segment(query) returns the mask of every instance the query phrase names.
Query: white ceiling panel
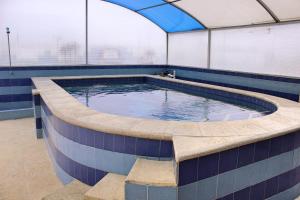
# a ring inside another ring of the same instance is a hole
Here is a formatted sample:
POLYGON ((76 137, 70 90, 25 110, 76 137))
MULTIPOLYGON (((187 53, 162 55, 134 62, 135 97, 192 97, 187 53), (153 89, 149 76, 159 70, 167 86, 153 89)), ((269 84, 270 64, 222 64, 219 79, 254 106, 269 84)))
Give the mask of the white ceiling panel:
MULTIPOLYGON (((201 22, 208 28, 227 27, 245 25, 265 23, 274 22, 273 18, 270 15, 256 0, 181 0, 173 4, 181 8, 189 13, 196 18, 201 22)), ((279 1, 277 0, 269 0, 272 1, 279 1)), ((295 1, 300 1, 300 0, 292 0, 295 1)), ((287 1, 283 0, 281 1, 287 1)))
POLYGON ((300 0, 263 0, 264 2, 273 12, 281 21, 285 21, 296 20, 300 19, 300 0))

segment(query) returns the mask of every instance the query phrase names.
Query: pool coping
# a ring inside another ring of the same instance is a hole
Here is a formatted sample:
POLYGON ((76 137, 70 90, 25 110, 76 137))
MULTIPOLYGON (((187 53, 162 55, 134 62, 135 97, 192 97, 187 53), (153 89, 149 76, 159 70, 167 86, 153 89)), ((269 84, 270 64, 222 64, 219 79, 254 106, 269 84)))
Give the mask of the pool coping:
POLYGON ((131 136, 152 139, 173 141, 174 152, 176 162, 180 162, 186 160, 238 147, 244 145, 287 134, 300 129, 300 104, 296 102, 273 96, 260 93, 194 82, 168 78, 151 75, 109 75, 105 76, 76 76, 54 77, 36 77, 31 79, 36 88, 32 93, 39 94, 55 116, 66 122, 80 127, 113 134, 131 136), (168 121, 136 118, 103 113, 90 109, 81 103, 52 80, 74 79, 103 78, 116 78, 120 77, 148 77, 182 83, 194 86, 198 86, 216 90, 240 94, 253 97, 272 103, 277 106, 277 111, 269 115, 257 118, 242 120, 228 121, 206 122, 168 121))

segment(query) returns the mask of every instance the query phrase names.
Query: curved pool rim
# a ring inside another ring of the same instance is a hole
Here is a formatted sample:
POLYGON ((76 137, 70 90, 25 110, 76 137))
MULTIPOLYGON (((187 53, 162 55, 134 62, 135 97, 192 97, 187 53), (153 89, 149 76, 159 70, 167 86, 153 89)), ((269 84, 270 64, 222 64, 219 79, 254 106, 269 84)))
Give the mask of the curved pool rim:
POLYGON ((217 86, 150 75, 124 75, 120 76, 93 76, 43 77, 31 78, 35 87, 34 93, 39 94, 47 106, 56 117, 66 122, 79 127, 111 134, 129 136, 148 139, 172 141, 174 154, 176 162, 180 162, 186 160, 211 154, 244 145, 287 134, 300 129, 300 107, 299 103, 273 96, 259 93, 217 86), (147 77, 160 80, 166 80, 172 82, 195 86, 253 97, 264 101, 276 106, 277 110, 271 114, 261 117, 251 119, 230 121, 204 122, 170 121, 156 120, 136 118, 121 116, 98 112, 87 107, 79 102, 62 88, 54 82, 55 80, 74 79, 117 78, 120 77, 147 77))

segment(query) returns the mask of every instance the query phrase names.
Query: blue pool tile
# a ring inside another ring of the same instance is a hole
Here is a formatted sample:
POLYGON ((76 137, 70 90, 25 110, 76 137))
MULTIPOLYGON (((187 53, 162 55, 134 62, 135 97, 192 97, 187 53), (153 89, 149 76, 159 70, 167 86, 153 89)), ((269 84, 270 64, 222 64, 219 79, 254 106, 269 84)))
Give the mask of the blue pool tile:
POLYGON ((195 159, 187 160, 179 163, 179 186, 180 186, 195 182, 197 181, 197 176, 198 164, 198 160, 197 158, 195 159))
POLYGON ((289 188, 290 186, 290 182, 292 173, 289 171, 287 172, 282 174, 278 176, 278 193, 279 193, 289 188))
POLYGON ((96 183, 100 181, 107 173, 108 172, 104 172, 100 170, 96 169, 95 170, 95 181, 96 183))
POLYGON ((83 180, 81 178, 81 167, 78 163, 74 162, 73 161, 74 169, 74 174, 72 176, 77 179, 79 180, 83 180))
POLYGON ((119 135, 115 135, 114 138, 114 149, 112 149, 116 152, 120 152, 121 153, 125 152, 125 136, 119 135))
POLYGON ((282 138, 281 149, 281 153, 287 152, 293 150, 295 147, 294 142, 295 138, 295 134, 293 133, 288 134, 281 137, 284 137, 282 138))
POLYGON ((69 174, 72 174, 74 170, 73 171, 74 168, 72 164, 72 163, 71 159, 67 159, 67 166, 65 171, 69 174))
POLYGON ((95 148, 102 149, 104 149, 104 134, 100 132, 95 132, 95 148))
POLYGON ((250 145, 246 145, 239 147, 238 160, 238 166, 237 166, 238 168, 252 163, 254 160, 254 155, 255 145, 253 144, 248 144, 250 145))
POLYGON ((113 144, 114 140, 113 142, 114 135, 105 133, 103 134, 104 138, 104 149, 109 151, 113 151, 113 144))
POLYGON ((95 147, 95 136, 97 133, 97 132, 92 130, 86 129, 85 134, 86 132, 87 138, 86 145, 91 147, 95 147))
POLYGON ((136 152, 136 142, 137 138, 133 137, 129 137, 125 136, 125 153, 130 154, 134 154, 135 156, 136 152))
POLYGON ((161 187, 149 186, 148 189, 148 200, 177 200, 177 188, 175 187, 161 187))
POLYGON ((73 141, 79 143, 80 143, 80 130, 79 129, 81 128, 77 127, 76 127, 72 125, 69 127, 73 127, 71 128, 72 132, 71 133, 73 137, 73 141))
POLYGON ((160 141, 158 140, 154 140, 139 138, 137 138, 136 145, 136 154, 141 156, 158 157, 159 157, 159 151, 160 141))
POLYGON ((222 197, 228 195, 226 194, 230 194, 234 191, 235 183, 235 172, 233 171, 229 171, 218 175, 218 180, 217 193, 217 197, 222 197))
MULTIPOLYGON (((198 200, 201 198, 197 198, 201 196, 202 198, 201 194, 197 196, 196 193, 197 195, 197 183, 193 183, 191 184, 185 185, 178 188, 178 199, 187 200, 198 200)), ((208 199, 202 199, 205 200, 210 200, 208 199)))
POLYGON ((160 153, 160 157, 172 157, 173 155, 173 146, 172 141, 166 141, 162 140, 161 142, 160 153))
POLYGON ((37 106, 41 104, 40 101, 40 95, 33 95, 34 105, 37 106))
POLYGON ((79 137, 79 140, 77 142, 84 145, 87 145, 87 136, 86 129, 78 127, 77 129, 79 137))
POLYGON ((250 200, 250 187, 243 189, 234 193, 234 200, 250 200))
POLYGON ((88 167, 80 164, 80 171, 82 183, 83 182, 87 184, 88 184, 88 167))
POLYGON ((217 188, 218 178, 217 176, 214 176, 212 177, 198 181, 198 182, 186 185, 187 186, 189 187, 191 185, 197 184, 197 197, 201 197, 201 200, 207 200, 216 199, 217 194, 216 193, 217 188))
POLYGON ((265 182, 260 182, 262 183, 259 183, 255 185, 251 186, 250 193, 250 200, 263 200, 265 197, 265 182))
POLYGON ((263 141, 255 143, 255 150, 254 161, 256 162, 262 160, 263 160, 269 157, 270 144, 270 140, 266 140, 264 141, 263 141))
POLYGON ((297 176, 297 171, 298 170, 294 169, 290 172, 290 179, 289 186, 292 187, 298 183, 297 176))
POLYGON ((265 196, 265 198, 268 198, 276 194, 277 194, 278 188, 278 177, 276 177, 278 176, 274 177, 266 181, 265 196))
POLYGON ((270 152, 269 156, 271 157, 277 155, 278 155, 283 152, 281 151, 282 147, 282 144, 284 136, 279 136, 281 137, 272 138, 270 142, 271 143, 270 146, 270 152))
POLYGON ((36 118, 35 121, 36 125, 36 129, 41 129, 42 127, 42 123, 41 118, 36 118))
POLYGON ((232 149, 225 151, 221 152, 220 154, 219 169, 219 173, 222 173, 231 170, 235 169, 237 167, 238 155, 238 148, 234 148, 236 149, 232 149))
POLYGON ((201 180, 209 177, 214 176, 218 174, 218 169, 220 154, 218 153, 216 153, 214 154, 202 157, 199 158, 198 163, 198 176, 197 180, 201 180))
POLYGON ((125 199, 128 200, 147 200, 147 190, 146 186, 142 185, 133 184, 129 183, 126 183, 125 188, 125 199))
POLYGON ((297 131, 294 136, 294 148, 296 148, 300 147, 300 131, 297 131))

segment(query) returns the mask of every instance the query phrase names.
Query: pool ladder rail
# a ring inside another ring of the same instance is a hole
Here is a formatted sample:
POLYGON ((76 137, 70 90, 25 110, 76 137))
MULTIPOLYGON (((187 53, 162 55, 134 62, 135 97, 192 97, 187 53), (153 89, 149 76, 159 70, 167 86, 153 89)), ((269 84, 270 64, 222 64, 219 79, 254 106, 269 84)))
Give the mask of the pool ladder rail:
POLYGON ((173 74, 168 73, 167 76, 167 77, 174 78, 175 80, 176 76, 176 72, 177 71, 173 70, 173 74))

